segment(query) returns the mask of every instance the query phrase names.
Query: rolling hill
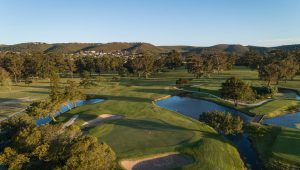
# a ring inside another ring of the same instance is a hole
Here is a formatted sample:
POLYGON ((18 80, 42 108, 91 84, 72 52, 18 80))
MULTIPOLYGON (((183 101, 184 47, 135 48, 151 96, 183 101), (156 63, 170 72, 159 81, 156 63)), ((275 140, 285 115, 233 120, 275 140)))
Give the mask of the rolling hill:
POLYGON ((220 44, 208 47, 183 46, 156 46, 152 44, 139 42, 135 43, 121 42, 114 42, 105 44, 97 43, 57 43, 53 44, 41 43, 24 43, 12 45, 0 45, 0 51, 27 52, 41 52, 48 53, 52 52, 65 53, 75 53, 81 51, 89 51, 106 52, 125 51, 129 53, 143 52, 147 51, 153 54, 157 54, 165 52, 168 52, 172 50, 176 50, 186 55, 205 53, 213 51, 217 51, 229 53, 233 53, 239 55, 244 55, 247 51, 254 50, 260 52, 266 52, 273 49, 290 50, 300 50, 300 44, 279 46, 275 47, 267 47, 249 46, 245 46, 237 44, 220 44))

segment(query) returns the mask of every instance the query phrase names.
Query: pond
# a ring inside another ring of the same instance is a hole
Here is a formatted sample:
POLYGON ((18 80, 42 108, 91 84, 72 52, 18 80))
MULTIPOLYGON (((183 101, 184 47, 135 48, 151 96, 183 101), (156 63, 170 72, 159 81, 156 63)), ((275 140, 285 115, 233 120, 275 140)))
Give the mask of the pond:
POLYGON ((298 113, 288 114, 287 114, 280 116, 278 116, 271 118, 266 119, 262 122, 265 124, 267 124, 281 126, 287 127, 300 129, 300 112, 296 112, 298 113))
MULTIPOLYGON (((59 112, 55 113, 54 117, 56 117, 74 108, 85 105, 89 104, 93 104, 97 103, 102 102, 105 100, 103 99, 90 99, 88 100, 81 100, 73 102, 68 102, 70 103, 64 104, 62 105, 59 112)), ((52 121, 51 117, 47 116, 48 117, 41 118, 36 121, 36 122, 38 126, 50 123, 52 121)))
MULTIPOLYGON (((230 112, 234 115, 239 115, 245 122, 249 122, 253 118, 241 112, 235 110, 206 100, 195 99, 188 97, 184 97, 174 96, 167 99, 161 100, 155 103, 159 106, 168 109, 193 118, 197 120, 202 112, 214 111, 215 110, 221 111, 230 112)), ((235 144, 246 166, 250 169, 263 169, 263 166, 256 153, 253 149, 249 140, 246 135, 242 135, 234 136, 227 136, 227 138, 235 144)))
MULTIPOLYGON (((300 129, 300 112, 295 112, 297 113, 290 114, 288 113, 283 115, 270 118, 264 120, 263 123, 266 124, 281 126, 292 128, 295 128, 300 129)), ((296 91, 287 89, 280 89, 280 92, 292 97, 298 100, 300 100, 300 96, 298 95, 296 91)))
POLYGON ((240 116, 245 122, 248 122, 252 120, 252 117, 249 116, 245 114, 234 109, 229 108, 209 101, 187 97, 184 97, 174 96, 164 100, 160 100, 156 102, 157 105, 170 110, 175 111, 198 120, 200 114, 203 112, 213 111, 215 110, 227 112, 231 112, 234 115, 240 116))

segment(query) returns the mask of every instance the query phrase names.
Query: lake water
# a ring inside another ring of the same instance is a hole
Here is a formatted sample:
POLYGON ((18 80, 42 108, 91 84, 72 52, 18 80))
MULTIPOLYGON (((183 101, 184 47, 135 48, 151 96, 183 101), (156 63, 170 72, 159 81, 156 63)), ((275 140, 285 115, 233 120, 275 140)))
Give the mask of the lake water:
MULTIPOLYGON (((233 114, 233 115, 237 115, 241 117, 245 122, 249 122, 253 118, 243 113, 227 107, 222 106, 212 102, 204 100, 189 98, 191 97, 184 97, 174 96, 167 99, 162 100, 155 102, 158 106, 174 111, 193 118, 198 120, 200 114, 204 112, 213 111, 215 110, 229 112, 233 114)), ((249 140, 246 136, 242 134, 243 135, 231 136, 226 137, 233 142, 236 146, 244 162, 249 169, 258 170, 263 169, 263 166, 256 153, 253 149, 249 140)))
MULTIPOLYGON (((103 99, 91 99, 87 100, 81 100, 73 102, 70 102, 66 104, 62 105, 59 112, 55 113, 54 117, 56 117, 76 107, 77 107, 89 104, 93 104, 97 103, 102 102, 105 100, 103 99)), ((38 119, 36 122, 38 126, 50 123, 52 121, 51 117, 48 116, 48 117, 38 119)))
MULTIPOLYGON (((271 118, 266 119, 262 122, 265 124, 275 125, 279 126, 283 126, 292 128, 296 128, 300 129, 300 112, 295 112, 297 113, 290 114, 286 114, 279 116, 278 116, 271 118)), ((289 96, 292 96, 296 98, 294 99, 300 100, 300 96, 294 91, 292 90, 284 89, 280 91, 283 93, 292 94, 289 96)))
POLYGON ((249 116, 245 114, 234 109, 229 108, 209 101, 199 99, 195 99, 188 97, 184 97, 174 96, 167 99, 158 101, 155 103, 159 106, 166 108, 170 110, 175 111, 198 120, 200 114, 204 113, 202 112, 207 112, 217 110, 221 111, 230 112, 234 115, 240 116, 244 121, 248 122, 252 120, 252 117, 249 116))

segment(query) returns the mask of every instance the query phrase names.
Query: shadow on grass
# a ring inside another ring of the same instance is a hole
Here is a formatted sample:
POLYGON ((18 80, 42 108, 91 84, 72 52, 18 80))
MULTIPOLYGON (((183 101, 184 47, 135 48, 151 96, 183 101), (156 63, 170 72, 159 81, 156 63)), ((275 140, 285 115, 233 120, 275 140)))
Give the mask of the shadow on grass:
POLYGON ((166 85, 175 84, 175 82, 176 78, 168 79, 170 78, 166 79, 168 78, 164 79, 136 79, 128 80, 124 81, 124 80, 120 82, 121 85, 125 85, 142 86, 148 86, 159 85, 161 86, 166 85))
POLYGON ((144 170, 161 169, 172 169, 177 168, 190 164, 194 162, 194 159, 191 157, 186 155, 180 154, 171 154, 173 155, 169 155, 161 157, 148 160, 142 161, 136 164, 132 167, 132 170, 144 170))
POLYGON ((49 92, 47 91, 25 91, 23 92, 29 93, 42 94, 49 94, 49 92))
POLYGON ((128 119, 121 119, 123 120, 118 120, 106 123, 111 124, 133 128, 147 130, 168 131, 184 130, 185 131, 201 131, 198 129, 192 129, 186 128, 179 126, 173 125, 164 121, 160 120, 151 120, 153 121, 147 120, 128 119))
POLYGON ((151 99, 147 98, 138 97, 126 96, 120 96, 104 95, 99 95, 98 97, 103 99, 112 100, 122 101, 137 102, 151 102, 151 99))
POLYGON ((13 98, 0 98, 0 103, 5 102, 14 102, 18 103, 21 102, 25 102, 21 99, 13 98))
POLYGON ((163 94, 173 94, 178 90, 172 89, 137 89, 133 91, 144 93, 148 93, 163 94))

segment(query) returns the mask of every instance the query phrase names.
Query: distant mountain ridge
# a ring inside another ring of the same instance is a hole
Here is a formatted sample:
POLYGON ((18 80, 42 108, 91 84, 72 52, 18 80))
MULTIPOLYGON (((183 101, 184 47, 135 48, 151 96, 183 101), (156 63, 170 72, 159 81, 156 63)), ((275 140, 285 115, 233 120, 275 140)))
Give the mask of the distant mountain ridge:
POLYGON ((186 45, 178 46, 156 46, 152 44, 148 43, 138 42, 133 43, 125 42, 98 43, 59 43, 51 44, 36 42, 30 43, 23 43, 12 45, 0 45, 0 51, 25 52, 38 52, 47 53, 51 52, 66 53, 76 53, 82 51, 92 51, 109 53, 110 52, 121 51, 125 51, 129 53, 140 52, 147 51, 154 54, 168 52, 172 50, 176 50, 183 53, 187 54, 187 55, 195 53, 195 54, 200 53, 212 51, 217 51, 230 53, 234 53, 238 55, 241 55, 251 50, 253 50, 261 52, 265 52, 273 49, 290 50, 300 50, 300 44, 290 45, 286 45, 274 47, 245 46, 237 44, 220 44, 208 47, 184 46, 186 45))

